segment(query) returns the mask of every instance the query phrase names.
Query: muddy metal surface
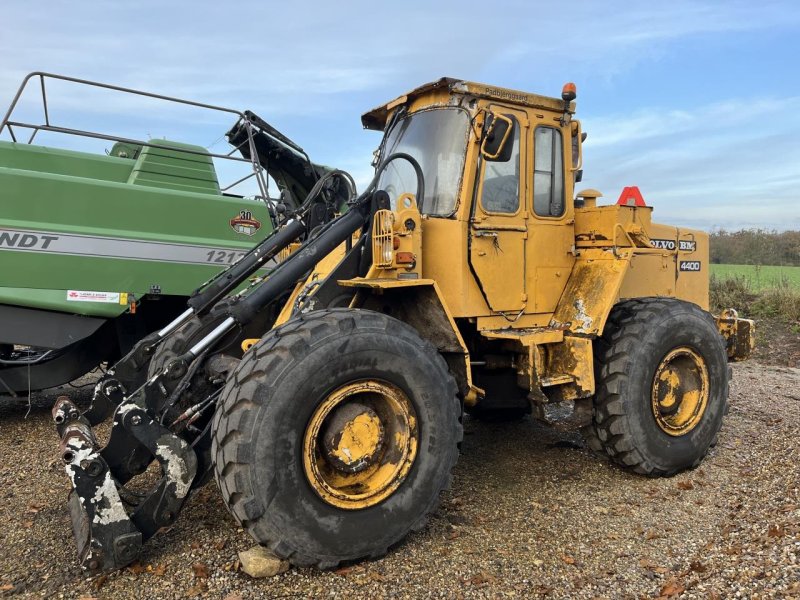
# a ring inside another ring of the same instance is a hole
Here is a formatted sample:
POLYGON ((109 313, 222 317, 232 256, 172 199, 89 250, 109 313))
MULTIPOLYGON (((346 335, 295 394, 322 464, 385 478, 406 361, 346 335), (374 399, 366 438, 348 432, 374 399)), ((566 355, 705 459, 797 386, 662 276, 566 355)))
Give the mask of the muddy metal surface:
MULTIPOLYGON (((268 580, 254 580, 236 570, 236 553, 253 545, 228 514, 213 483, 193 496, 174 528, 149 542, 140 563, 122 572, 86 581, 79 572, 65 503, 68 484, 56 454, 56 438, 48 412, 57 392, 34 395, 28 416, 27 400, 0 399, 0 594, 17 597, 179 598, 432 597, 658 598, 800 597, 800 370, 752 363, 735 366, 730 412, 716 448, 699 469, 670 479, 652 480, 628 474, 587 452, 577 436, 554 433, 530 421, 509 425, 469 423, 453 487, 426 529, 410 537, 385 558, 328 573, 298 568, 268 580)), ((90 388, 72 395, 86 399, 90 388)))

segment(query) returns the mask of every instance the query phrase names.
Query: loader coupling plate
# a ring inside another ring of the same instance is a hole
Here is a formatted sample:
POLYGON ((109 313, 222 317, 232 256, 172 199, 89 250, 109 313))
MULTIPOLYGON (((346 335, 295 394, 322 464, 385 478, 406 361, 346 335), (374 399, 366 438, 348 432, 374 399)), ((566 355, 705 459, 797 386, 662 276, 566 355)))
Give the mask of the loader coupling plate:
POLYGON ((101 450, 89 421, 66 396, 59 397, 51 412, 61 440, 60 455, 72 485, 68 503, 81 566, 89 575, 122 568, 136 559, 144 542, 161 529, 173 523, 190 491, 197 470, 197 460, 193 449, 184 441, 153 419, 145 409, 137 404, 135 395, 120 404, 116 411, 108 444, 101 450), (124 487, 133 477, 144 472, 153 460, 157 460, 161 469, 161 477, 147 493, 135 493, 124 487))

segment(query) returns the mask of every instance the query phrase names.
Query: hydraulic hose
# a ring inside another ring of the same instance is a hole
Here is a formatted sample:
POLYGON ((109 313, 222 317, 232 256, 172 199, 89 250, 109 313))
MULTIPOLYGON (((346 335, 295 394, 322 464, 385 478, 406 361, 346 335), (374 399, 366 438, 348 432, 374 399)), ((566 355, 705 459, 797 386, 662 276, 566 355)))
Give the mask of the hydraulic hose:
POLYGON ((400 159, 404 160, 410 164, 415 172, 417 183, 416 197, 417 205, 421 208, 425 192, 424 175, 420 166, 417 160, 409 154, 402 152, 397 152, 389 155, 377 168, 374 176, 362 195, 352 202, 355 204, 364 199, 374 188, 383 172, 390 163, 395 160, 400 159))

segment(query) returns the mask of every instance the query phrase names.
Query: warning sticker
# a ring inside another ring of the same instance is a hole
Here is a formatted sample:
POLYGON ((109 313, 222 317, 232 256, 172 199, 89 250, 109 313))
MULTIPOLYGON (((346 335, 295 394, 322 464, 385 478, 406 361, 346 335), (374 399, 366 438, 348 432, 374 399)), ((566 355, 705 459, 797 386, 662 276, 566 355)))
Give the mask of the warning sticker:
POLYGON ((127 296, 127 294, 122 294, 118 292, 104 292, 94 291, 68 290, 66 299, 69 301, 82 302, 115 303, 113 304, 123 303, 121 296, 123 295, 127 296))

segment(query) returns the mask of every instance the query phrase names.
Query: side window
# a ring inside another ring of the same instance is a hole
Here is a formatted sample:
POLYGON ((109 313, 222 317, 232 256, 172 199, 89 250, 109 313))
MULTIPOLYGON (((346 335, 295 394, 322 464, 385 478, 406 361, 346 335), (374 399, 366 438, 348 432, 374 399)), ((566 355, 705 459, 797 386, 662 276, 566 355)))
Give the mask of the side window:
POLYGON ((510 159, 504 162, 485 161, 481 199, 481 205, 486 212, 505 213, 516 213, 519 207, 519 198, 520 128, 518 122, 511 117, 514 123, 513 146, 510 159))
POLYGON ((561 131, 553 128, 541 126, 535 129, 534 166, 534 212, 537 216, 552 217, 561 216, 564 212, 564 197, 563 152, 561 131))

